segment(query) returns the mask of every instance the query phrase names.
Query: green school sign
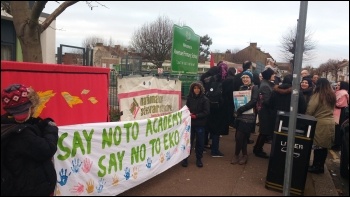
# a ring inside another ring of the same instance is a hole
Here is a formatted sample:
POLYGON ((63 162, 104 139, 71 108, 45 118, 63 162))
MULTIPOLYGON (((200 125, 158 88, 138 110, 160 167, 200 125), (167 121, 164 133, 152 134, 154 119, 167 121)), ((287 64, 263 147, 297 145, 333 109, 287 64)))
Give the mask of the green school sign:
POLYGON ((196 35, 190 27, 186 26, 181 27, 174 24, 173 29, 173 35, 172 50, 171 65, 172 73, 185 74, 198 74, 198 59, 200 40, 200 36, 196 35))

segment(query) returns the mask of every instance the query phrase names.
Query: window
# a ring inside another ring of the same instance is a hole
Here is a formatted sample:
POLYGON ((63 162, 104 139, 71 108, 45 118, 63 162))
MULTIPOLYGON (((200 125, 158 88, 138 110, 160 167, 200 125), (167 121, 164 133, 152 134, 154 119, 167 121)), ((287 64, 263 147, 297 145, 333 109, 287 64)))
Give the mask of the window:
POLYGON ((13 49, 12 51, 12 46, 10 45, 1 45, 1 60, 13 60, 12 57, 13 56, 12 53, 13 49))

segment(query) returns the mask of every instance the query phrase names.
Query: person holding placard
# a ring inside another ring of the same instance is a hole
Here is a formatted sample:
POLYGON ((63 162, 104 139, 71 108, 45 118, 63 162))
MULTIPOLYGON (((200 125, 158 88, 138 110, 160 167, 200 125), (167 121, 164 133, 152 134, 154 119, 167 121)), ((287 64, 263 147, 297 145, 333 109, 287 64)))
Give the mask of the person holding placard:
POLYGON ((246 164, 248 159, 247 146, 249 138, 250 133, 254 133, 256 124, 256 115, 253 109, 256 105, 258 97, 258 87, 252 83, 253 75, 249 70, 243 72, 241 77, 243 84, 238 91, 233 93, 235 100, 236 117, 235 124, 236 129, 235 142, 236 140, 234 155, 231 161, 231 164, 235 164, 239 163, 241 165, 246 164), (240 152, 242 152, 242 156, 243 157, 239 158, 240 152))

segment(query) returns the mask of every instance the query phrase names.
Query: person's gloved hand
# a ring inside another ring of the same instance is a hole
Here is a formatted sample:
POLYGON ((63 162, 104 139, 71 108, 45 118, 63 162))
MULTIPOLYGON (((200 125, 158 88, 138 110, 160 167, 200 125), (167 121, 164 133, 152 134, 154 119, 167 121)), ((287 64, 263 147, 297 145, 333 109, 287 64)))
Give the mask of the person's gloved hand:
POLYGON ((243 112, 243 111, 242 107, 241 107, 237 109, 237 115, 241 115, 243 112))
POLYGON ((56 125, 53 120, 54 119, 48 118, 41 120, 38 124, 38 125, 40 129, 44 129, 45 127, 49 125, 52 126, 56 126, 56 125))
POLYGON ((196 119, 197 118, 195 114, 192 114, 190 115, 192 119, 196 119))

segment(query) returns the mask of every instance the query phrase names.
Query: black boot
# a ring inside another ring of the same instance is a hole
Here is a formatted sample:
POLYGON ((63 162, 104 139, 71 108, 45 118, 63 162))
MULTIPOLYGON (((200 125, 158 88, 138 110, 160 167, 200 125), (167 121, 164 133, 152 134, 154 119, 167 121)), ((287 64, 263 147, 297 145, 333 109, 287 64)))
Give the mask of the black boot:
POLYGON ((184 167, 187 167, 188 165, 188 159, 187 158, 183 160, 181 165, 184 167))
POLYGON ((196 162, 197 167, 201 168, 202 166, 203 168, 203 164, 201 160, 201 159, 197 159, 196 162))
POLYGON ((257 139, 256 143, 254 147, 253 152, 255 155, 255 156, 263 158, 269 158, 269 157, 266 152, 263 151, 263 148, 262 148, 265 142, 265 135, 259 134, 258 138, 257 139))
POLYGON ((324 173, 324 165, 323 165, 319 163, 317 164, 315 164, 311 166, 308 168, 308 172, 316 174, 319 174, 324 173))

